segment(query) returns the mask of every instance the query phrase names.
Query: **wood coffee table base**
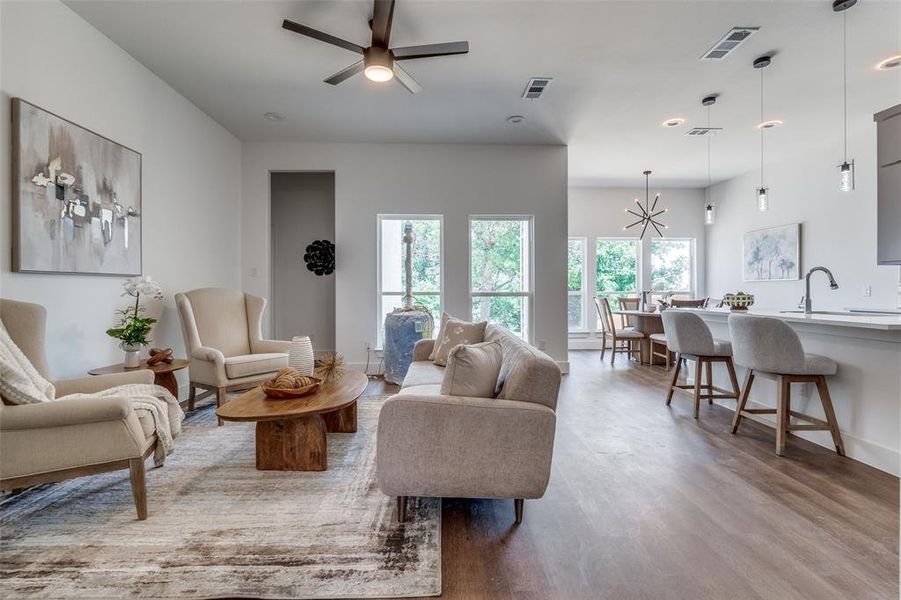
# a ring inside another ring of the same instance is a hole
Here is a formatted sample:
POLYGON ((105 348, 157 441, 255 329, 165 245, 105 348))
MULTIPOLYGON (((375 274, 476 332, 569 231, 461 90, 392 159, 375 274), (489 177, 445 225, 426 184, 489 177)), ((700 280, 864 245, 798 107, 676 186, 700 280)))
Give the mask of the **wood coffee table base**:
POLYGON ((256 469, 261 470, 304 471, 327 471, 327 450, 326 433, 353 433, 357 431, 356 402, 346 408, 328 413, 306 417, 281 420, 259 421, 256 425, 256 469))

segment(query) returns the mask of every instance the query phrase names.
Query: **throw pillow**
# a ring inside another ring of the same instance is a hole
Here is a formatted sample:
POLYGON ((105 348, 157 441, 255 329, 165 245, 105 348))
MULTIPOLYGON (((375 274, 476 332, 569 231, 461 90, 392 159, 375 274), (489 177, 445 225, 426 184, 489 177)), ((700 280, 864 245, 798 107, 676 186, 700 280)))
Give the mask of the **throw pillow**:
POLYGON ((442 313, 438 334, 435 339, 431 352, 429 356, 429 360, 434 362, 436 357, 436 353, 438 348, 439 342, 442 339, 447 321, 452 317, 446 313, 442 313))
POLYGON ((484 333, 488 322, 472 323, 459 320, 450 317, 445 323, 442 329, 441 335, 436 342, 434 364, 441 366, 445 366, 447 362, 447 358, 449 353, 452 348, 460 344, 472 344, 484 342, 484 333))
POLYGON ((448 356, 447 365, 441 387, 441 394, 446 395, 485 398, 493 398, 502 363, 502 347, 497 341, 468 345, 458 345, 452 348, 448 356))
POLYGON ((55 397, 55 387, 41 375, 10 337, 2 322, 0 322, 0 395, 12 404, 28 404, 53 401, 55 397))

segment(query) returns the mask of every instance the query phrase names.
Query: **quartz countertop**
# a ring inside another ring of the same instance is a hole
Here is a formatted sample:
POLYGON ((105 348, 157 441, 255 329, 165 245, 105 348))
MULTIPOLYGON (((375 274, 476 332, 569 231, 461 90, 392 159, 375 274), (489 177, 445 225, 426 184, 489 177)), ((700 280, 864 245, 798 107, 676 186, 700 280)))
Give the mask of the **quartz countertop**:
MULTIPOLYGON (((758 309, 752 307, 747 311, 738 313, 778 318, 790 322, 795 322, 816 325, 822 325, 890 331, 901 331, 901 315, 879 315, 836 311, 830 314, 818 313, 807 315, 802 312, 784 312, 776 310, 758 309)), ((705 309, 688 309, 703 315, 726 318, 732 312, 727 308, 709 308, 705 309)))

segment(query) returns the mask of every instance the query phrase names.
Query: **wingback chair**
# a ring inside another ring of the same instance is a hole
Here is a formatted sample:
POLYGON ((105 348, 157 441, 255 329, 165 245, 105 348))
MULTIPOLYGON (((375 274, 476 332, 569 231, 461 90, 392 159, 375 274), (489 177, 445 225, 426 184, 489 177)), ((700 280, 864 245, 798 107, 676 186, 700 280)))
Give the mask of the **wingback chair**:
POLYGON ((220 288, 203 288, 175 295, 186 348, 191 359, 188 410, 193 410, 196 401, 215 393, 218 407, 224 402, 226 392, 253 388, 274 375, 279 369, 287 367, 290 342, 262 339, 261 324, 266 304, 266 299, 239 290, 220 288), (206 391, 197 396, 197 387, 206 391))
MULTIPOLYGON (((146 411, 136 411, 127 399, 119 397, 105 397, 21 405, 7 404, 6 399, 0 407, 0 489, 11 490, 88 475, 128 468, 138 519, 146 519, 147 511, 144 460, 154 452, 157 441, 152 418, 146 411)), ((54 383, 57 397, 78 393, 93 393, 124 384, 154 384, 154 373, 149 370, 138 370, 117 374, 53 381, 45 356, 45 335, 46 309, 39 305, 0 298, 0 320, 14 342, 42 376, 54 383)))

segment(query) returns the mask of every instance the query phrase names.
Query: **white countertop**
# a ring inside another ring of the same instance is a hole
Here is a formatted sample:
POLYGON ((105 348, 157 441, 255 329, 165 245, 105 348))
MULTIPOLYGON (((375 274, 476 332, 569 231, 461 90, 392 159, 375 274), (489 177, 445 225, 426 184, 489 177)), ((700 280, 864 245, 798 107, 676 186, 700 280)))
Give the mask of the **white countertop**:
MULTIPOLYGON (((790 322, 795 322, 816 325, 823 325, 891 331, 901 331, 901 315, 877 315, 861 313, 825 314, 813 314, 807 315, 802 312, 783 312, 775 310, 757 309, 753 307, 747 311, 737 313, 778 318, 790 322)), ((726 317, 732 312, 727 308, 710 308, 706 309, 684 309, 696 311, 700 314, 715 317, 726 317)))

